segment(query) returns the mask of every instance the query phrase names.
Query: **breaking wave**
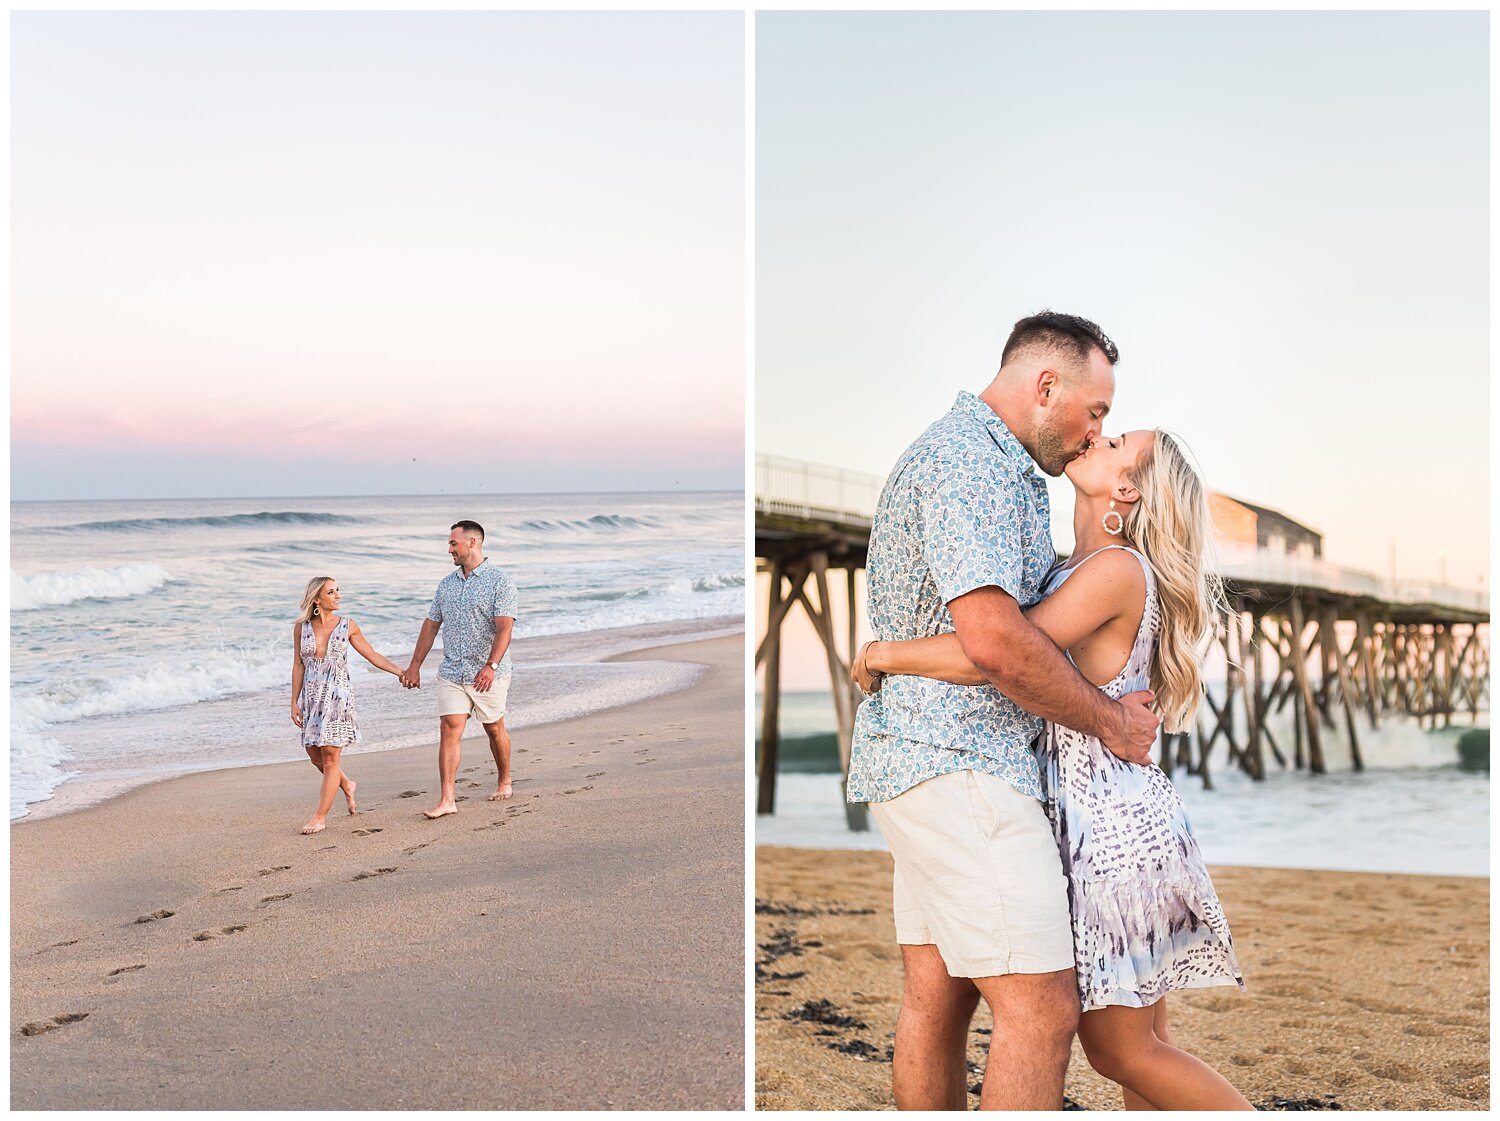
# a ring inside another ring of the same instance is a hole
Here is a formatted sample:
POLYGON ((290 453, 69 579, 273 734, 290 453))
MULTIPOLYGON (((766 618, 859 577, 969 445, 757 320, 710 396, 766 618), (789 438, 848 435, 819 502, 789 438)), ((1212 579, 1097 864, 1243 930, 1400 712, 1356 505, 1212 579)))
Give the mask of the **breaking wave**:
POLYGON ((120 599, 146 594, 163 586, 173 578, 170 572, 155 564, 133 564, 109 568, 86 568, 70 571, 47 572, 24 577, 11 572, 11 611, 23 611, 67 605, 87 600, 120 599))

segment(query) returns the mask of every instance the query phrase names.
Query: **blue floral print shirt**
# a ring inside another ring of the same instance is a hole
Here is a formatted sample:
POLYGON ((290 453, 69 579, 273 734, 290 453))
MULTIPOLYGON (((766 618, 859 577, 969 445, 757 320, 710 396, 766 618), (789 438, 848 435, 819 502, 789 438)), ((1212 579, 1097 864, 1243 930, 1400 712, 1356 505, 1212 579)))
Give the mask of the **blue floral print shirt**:
MULTIPOLYGON (((502 569, 490 563, 486 557, 465 579, 460 566, 440 582, 427 615, 428 619, 440 623, 444 657, 439 668, 439 678, 459 684, 472 684, 476 676, 488 663, 496 632, 495 619, 499 617, 515 618, 517 598, 514 582, 502 569)), ((497 678, 511 674, 511 658, 508 647, 495 674, 497 678)))
MULTIPOLYGON (((1046 575, 1056 561, 1049 528, 1050 510, 1045 482, 1024 447, 991 408, 967 391, 901 457, 884 486, 874 520, 869 548, 867 612, 877 638, 900 641, 955 631, 947 603, 979 587, 996 586, 1010 594, 1024 609, 1038 602, 1046 575)), ((1002 778, 1023 794, 1042 798, 1037 763, 1030 747, 1045 723, 990 686, 962 686, 915 676, 887 675, 880 690, 860 706, 855 723, 847 795, 850 802, 886 802, 924 780, 959 770, 973 770, 1002 778)))

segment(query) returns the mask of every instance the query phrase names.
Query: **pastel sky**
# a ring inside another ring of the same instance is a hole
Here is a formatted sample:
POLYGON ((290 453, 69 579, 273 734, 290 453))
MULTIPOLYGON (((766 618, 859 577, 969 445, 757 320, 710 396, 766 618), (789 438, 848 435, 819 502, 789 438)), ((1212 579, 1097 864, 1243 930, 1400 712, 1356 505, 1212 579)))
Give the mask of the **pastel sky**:
MULTIPOLYGON (((1046 306, 1095 318, 1121 347, 1117 396, 1106 432, 1159 425, 1183 435, 1215 488, 1280 510, 1321 530, 1332 561, 1389 576, 1394 542, 1399 576, 1477 586, 1489 568, 1488 16, 1484 13, 764 13, 757 18, 757 186, 756 449, 883 476, 904 447, 963 390, 988 384, 1013 321, 1046 306)), ((1057 481, 1052 492, 1060 545, 1071 538, 1071 487, 1057 481)), ((810 657, 805 681, 827 680, 810 657)))
POLYGON ((744 32, 740 13, 21 13, 12 16, 12 486, 15 499, 509 491, 739 488, 742 484, 744 435, 744 32))

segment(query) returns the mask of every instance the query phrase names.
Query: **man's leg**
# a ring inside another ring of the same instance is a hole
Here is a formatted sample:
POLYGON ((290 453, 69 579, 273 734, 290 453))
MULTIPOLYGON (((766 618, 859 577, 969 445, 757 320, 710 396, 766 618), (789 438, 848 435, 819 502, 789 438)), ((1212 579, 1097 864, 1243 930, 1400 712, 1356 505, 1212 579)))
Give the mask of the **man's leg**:
POLYGON ((980 994, 972 980, 950 977, 935 945, 902 945, 905 976, 901 1008, 897 1025, 893 1064, 894 1095, 898 1110, 963 1110, 967 1108, 966 1049, 968 1028, 980 994))
POLYGON ((980 1103, 981 1110, 1062 1110, 1063 1088, 1073 1038, 1079 1020, 1079 1001, 1073 969, 1049 973, 1031 974, 1019 973, 973 979, 991 1009, 994 1020, 980 1103))
POLYGON ((512 795, 512 783, 510 763, 511 751, 511 743, 503 716, 495 721, 483 725, 497 769, 497 788, 487 799, 491 801, 509 799, 512 795))
POLYGON ((436 818, 456 812, 456 777, 460 760, 460 747, 463 730, 468 719, 467 715, 441 715, 440 720, 439 770, 441 787, 439 800, 433 809, 423 812, 427 818, 436 818))

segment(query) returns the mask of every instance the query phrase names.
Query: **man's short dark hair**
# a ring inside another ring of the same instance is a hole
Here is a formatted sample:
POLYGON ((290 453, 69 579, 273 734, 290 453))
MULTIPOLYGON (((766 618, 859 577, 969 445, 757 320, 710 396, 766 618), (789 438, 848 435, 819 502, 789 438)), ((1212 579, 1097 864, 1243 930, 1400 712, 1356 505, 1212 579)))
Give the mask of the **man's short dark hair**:
POLYGON ((1002 367, 1008 363, 1014 354, 1035 348, 1063 351, 1073 357, 1081 364, 1087 364, 1091 351, 1097 347, 1113 366, 1118 360, 1118 348, 1096 323, 1081 317, 1045 310, 1016 322, 1002 353, 1002 367))
POLYGON ((450 526, 450 530, 462 530, 468 534, 475 535, 482 541, 485 536, 485 532, 482 526, 478 523, 474 521, 465 519, 457 522, 450 526))

